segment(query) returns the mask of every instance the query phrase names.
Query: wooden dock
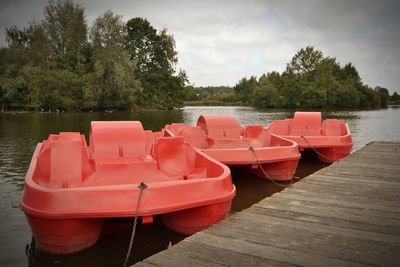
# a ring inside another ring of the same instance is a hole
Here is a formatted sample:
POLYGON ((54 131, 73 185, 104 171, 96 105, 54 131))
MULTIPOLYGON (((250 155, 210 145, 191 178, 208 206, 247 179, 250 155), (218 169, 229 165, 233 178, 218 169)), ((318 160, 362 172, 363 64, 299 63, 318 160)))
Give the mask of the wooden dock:
POLYGON ((211 227, 189 237, 177 244, 136 264, 135 266, 289 266, 293 265, 304 266, 363 266, 367 265, 386 266, 400 266, 400 142, 374 142, 344 159, 305 178, 293 186, 271 196, 211 227))

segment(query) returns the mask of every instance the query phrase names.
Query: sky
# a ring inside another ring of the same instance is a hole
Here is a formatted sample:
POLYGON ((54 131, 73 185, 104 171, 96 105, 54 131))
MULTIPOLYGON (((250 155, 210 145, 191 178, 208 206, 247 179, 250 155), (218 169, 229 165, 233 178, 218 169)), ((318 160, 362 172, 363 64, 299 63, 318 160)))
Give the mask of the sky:
MULTIPOLYGON (((177 70, 182 69, 187 72, 190 82, 196 86, 223 85, 233 86, 243 77, 258 76, 271 71, 284 71, 287 64, 298 50, 310 45, 323 52, 325 56, 335 57, 342 66, 350 62, 355 65, 364 83, 374 87, 379 85, 388 89, 391 93, 395 91, 400 92, 400 1, 337 0, 333 1, 314 0, 292 1, 285 0, 279 1, 256 0, 230 1, 184 1, 172 0, 168 1, 156 0, 99 0, 95 1, 81 0, 73 0, 85 7, 87 23, 90 27, 94 19, 108 10, 123 16, 125 21, 135 17, 146 17, 156 29, 166 28, 175 38, 178 57, 177 70)), ((21 27, 27 26, 30 21, 40 21, 43 17, 43 9, 49 1, 41 0, 0 0, 0 45, 5 47, 5 28, 14 25, 21 27)))

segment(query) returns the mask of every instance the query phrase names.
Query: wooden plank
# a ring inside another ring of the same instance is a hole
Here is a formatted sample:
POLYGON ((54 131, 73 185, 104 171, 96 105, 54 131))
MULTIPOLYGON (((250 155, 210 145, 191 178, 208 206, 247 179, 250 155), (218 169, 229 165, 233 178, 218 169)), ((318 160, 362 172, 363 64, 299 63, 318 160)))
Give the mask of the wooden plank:
POLYGON ((318 173, 313 176, 308 178, 307 180, 325 180, 333 182, 338 181, 347 181, 352 184, 358 183, 373 184, 381 184, 400 188, 400 181, 397 177, 393 177, 388 178, 388 177, 383 175, 369 174, 352 174, 344 172, 342 173, 325 172, 323 173, 318 173))
POLYGON ((373 164, 367 165, 358 164, 351 162, 347 162, 349 163, 338 165, 333 165, 333 167, 329 169, 329 171, 346 170, 351 171, 356 174, 360 172, 360 174, 365 172, 379 174, 391 175, 392 176, 398 177, 400 172, 400 169, 391 165, 384 166, 384 165, 373 164))
POLYGON ((142 261, 145 263, 154 265, 159 266, 174 267, 178 265, 185 266, 194 267, 199 266, 216 267, 225 266, 220 264, 214 263, 209 260, 203 260, 195 259, 194 257, 190 257, 190 250, 185 253, 180 253, 179 248, 181 247, 177 246, 173 250, 169 249, 161 252, 155 256, 150 257, 142 261))
POLYGON ((138 267, 151 267, 160 266, 158 265, 152 264, 147 262, 141 261, 143 262, 139 262, 135 263, 135 266, 138 267))
POLYGON ((217 248, 196 242, 196 238, 195 240, 189 239, 185 243, 185 249, 191 252, 191 256, 196 258, 226 265, 231 266, 235 266, 239 262, 244 266, 257 266, 264 265, 280 267, 293 266, 293 265, 286 263, 278 262, 263 258, 251 255, 231 251, 229 248, 217 248))
POLYGON ((139 263, 138 266, 268 266, 364 266, 368 265, 387 266, 400 266, 400 258, 398 254, 400 246, 400 142, 374 142, 349 156, 305 178, 286 189, 269 197, 213 226, 188 238, 164 251, 150 257, 139 263))
MULTIPOLYGON (((312 215, 299 212, 288 211, 284 210, 261 208, 253 207, 254 209, 246 211, 267 216, 281 218, 294 221, 299 221, 307 223, 311 226, 314 224, 318 224, 337 227, 362 231, 366 232, 370 232, 386 234, 391 235, 399 235, 400 231, 399 227, 389 227, 347 220, 326 217, 324 216, 312 215)), ((235 219, 238 217, 234 217, 235 219)))
POLYGON ((280 200, 274 199, 276 198, 272 198, 267 201, 261 201, 254 206, 262 208, 285 210, 290 211, 296 211, 307 214, 324 216, 330 218, 340 219, 372 224, 390 227, 396 227, 399 223, 398 219, 393 217, 389 218, 387 217, 382 220, 382 217, 375 214, 365 214, 356 209, 351 209, 340 207, 335 206, 321 205, 310 202, 298 201, 288 201, 284 203, 280 200))
POLYGON ((367 208, 390 212, 400 213, 400 206, 399 202, 395 201, 371 201, 371 199, 363 197, 359 197, 354 195, 338 195, 326 194, 318 192, 312 192, 296 188, 296 190, 284 190, 275 194, 279 194, 279 196, 294 198, 298 198, 297 197, 311 200, 316 199, 321 199, 321 201, 329 201, 334 202, 339 205, 352 205, 356 207, 360 205, 364 205, 367 208))
POLYGON ((382 259, 383 257, 386 265, 393 265, 398 258, 398 248, 390 250, 385 249, 384 243, 377 243, 362 239, 341 235, 324 233, 324 234, 314 232, 312 229, 306 229, 301 231, 297 228, 291 226, 291 224, 280 225, 267 222, 263 218, 250 227, 246 227, 246 220, 241 220, 229 221, 229 223, 219 224, 205 232, 228 238, 233 237, 263 245, 267 247, 272 247, 285 249, 299 252, 308 253, 312 252, 317 255, 336 258, 368 264, 373 264, 378 265, 384 263, 382 259), (348 253, 349 247, 354 253, 348 253), (384 247, 375 248, 378 244, 384 247))
MULTIPOLYGON (((326 186, 332 188, 336 190, 351 191, 357 191, 357 193, 364 193, 367 197, 371 194, 377 194, 378 191, 385 192, 385 194, 389 194, 393 196, 400 196, 400 191, 398 187, 389 186, 381 184, 368 184, 360 182, 359 183, 355 182, 352 184, 338 180, 334 181, 327 179, 311 179, 302 181, 301 186, 306 187, 309 185, 312 186, 326 186)), ((297 185, 293 186, 296 187, 297 185)))
MULTIPOLYGON (((219 236, 206 232, 199 232, 196 236, 196 242, 208 245, 209 246, 217 248, 228 248, 235 252, 246 254, 276 261, 282 261, 287 263, 296 265, 317 266, 364 266, 363 264, 346 260, 323 256, 316 254, 311 251, 309 253, 290 250, 283 248, 268 246, 259 243, 251 242, 238 238, 231 238, 218 235, 219 236)), ((239 261, 238 265, 241 265, 239 261)))
MULTIPOLYGON (((372 232, 367 232, 358 230, 350 229, 343 229, 337 233, 336 226, 332 226, 320 224, 312 223, 313 222, 291 221, 290 219, 273 217, 269 216, 268 218, 269 222, 273 222, 277 224, 289 224, 293 227, 297 227, 301 230, 305 230, 312 227, 313 231, 321 233, 338 234, 342 235, 355 236, 353 237, 361 236, 365 239, 370 240, 377 242, 387 243, 389 245, 395 245, 399 244, 400 240, 399 236, 394 236, 390 235, 372 232)), ((268 216, 270 208, 264 208, 261 206, 254 206, 259 209, 252 210, 252 213, 258 213, 264 216, 268 216)), ((351 222, 352 221, 359 223, 372 224, 370 225, 384 226, 388 224, 382 223, 368 222, 357 220, 353 218, 348 218, 347 221, 351 222)), ((340 219, 345 220, 347 219, 337 218, 337 216, 323 215, 320 214, 316 215, 311 212, 303 214, 308 214, 310 215, 324 217, 331 219, 340 219)), ((283 209, 275 208, 277 210, 284 211, 283 209)), ((399 226, 392 226, 397 228, 399 226)), ((304 213, 300 211, 296 212, 304 213)))
MULTIPOLYGON (((297 190, 298 189, 305 190, 311 192, 318 192, 328 194, 335 194, 339 196, 341 195, 350 196, 354 195, 354 196, 371 199, 371 203, 376 200, 383 201, 393 201, 400 202, 400 196, 396 194, 395 195, 391 194, 387 194, 382 192, 379 193, 375 190, 352 190, 352 188, 345 188, 343 187, 338 190, 340 188, 330 186, 330 185, 306 183, 302 181, 300 183, 296 183, 292 188, 297 190)), ((352 187, 356 189, 356 186, 352 187)))
POLYGON ((366 180, 365 182, 362 180, 355 180, 350 177, 342 176, 338 177, 321 175, 322 174, 317 174, 311 178, 303 181, 302 184, 313 183, 318 183, 329 184, 332 186, 339 187, 348 186, 350 185, 357 188, 356 190, 360 189, 369 188, 371 189, 380 188, 384 190, 397 192, 400 187, 400 183, 392 182, 388 182, 380 180, 366 180))

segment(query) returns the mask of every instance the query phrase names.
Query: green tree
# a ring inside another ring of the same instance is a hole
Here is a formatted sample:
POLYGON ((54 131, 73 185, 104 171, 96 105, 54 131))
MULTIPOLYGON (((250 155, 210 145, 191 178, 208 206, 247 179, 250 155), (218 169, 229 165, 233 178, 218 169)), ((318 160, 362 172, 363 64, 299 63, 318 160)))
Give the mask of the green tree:
POLYGON ((286 68, 286 72, 297 74, 312 74, 317 66, 323 58, 323 55, 321 51, 317 50, 316 50, 311 46, 307 46, 304 50, 303 48, 299 51, 298 51, 292 59, 290 63, 288 63, 286 68))
POLYGON ((2 56, 0 66, 0 78, 2 97, 2 111, 6 108, 17 109, 27 107, 39 108, 35 105, 30 102, 31 88, 25 78, 23 72, 26 66, 36 64, 40 64, 43 56, 43 50, 45 50, 46 46, 42 41, 42 37, 39 30, 40 26, 32 22, 28 28, 20 29, 15 26, 6 29, 6 35, 7 33, 6 39, 8 43, 8 48, 2 50, 2 56))
POLYGON ((44 11, 45 18, 43 23, 50 41, 52 50, 52 58, 63 68, 70 68, 75 71, 79 72, 80 70, 83 59, 81 52, 87 40, 87 25, 85 20, 84 9, 80 4, 74 4, 72 0, 50 0, 44 11))
POLYGON ((349 63, 344 66, 343 71, 345 75, 346 78, 349 79, 353 80, 359 84, 361 84, 361 79, 358 72, 355 67, 352 63, 349 63))
POLYGON ((123 48, 125 32, 124 33, 125 26, 120 15, 115 15, 109 10, 105 14, 97 18, 94 22, 91 31, 91 39, 93 43, 93 73, 88 79, 90 86, 84 88, 84 100, 88 103, 87 108, 97 108, 104 109, 117 108, 128 109, 135 108, 136 104, 136 99, 141 90, 141 86, 134 73, 135 67, 135 62, 130 59, 128 52, 123 48))
POLYGON ((280 106, 278 92, 272 81, 274 74, 272 74, 267 75, 262 75, 259 80, 257 85, 254 90, 252 100, 253 98, 253 104, 258 107, 268 108, 272 107, 276 107, 280 106))
POLYGON ((390 99, 390 103, 395 104, 399 104, 400 102, 400 97, 397 92, 394 92, 391 97, 390 99))
POLYGON ((376 93, 377 92, 381 99, 381 101, 380 102, 382 107, 386 107, 390 100, 390 98, 389 91, 385 88, 378 86, 376 87, 375 88, 376 93))
POLYGON ((252 96, 257 85, 257 79, 255 76, 251 76, 249 79, 245 78, 241 79, 234 87, 234 90, 237 95, 239 100, 243 103, 251 103, 251 96, 252 96))
POLYGON ((132 18, 127 22, 126 27, 127 32, 125 46, 128 50, 131 58, 137 63, 136 73, 143 86, 143 92, 141 102, 146 105, 152 105, 157 107, 172 108, 175 104, 180 105, 182 100, 184 88, 187 79, 186 72, 180 71, 175 75, 175 67, 178 60, 175 48, 175 41, 172 35, 168 34, 166 29, 158 31, 153 27, 147 19, 139 18, 132 18))

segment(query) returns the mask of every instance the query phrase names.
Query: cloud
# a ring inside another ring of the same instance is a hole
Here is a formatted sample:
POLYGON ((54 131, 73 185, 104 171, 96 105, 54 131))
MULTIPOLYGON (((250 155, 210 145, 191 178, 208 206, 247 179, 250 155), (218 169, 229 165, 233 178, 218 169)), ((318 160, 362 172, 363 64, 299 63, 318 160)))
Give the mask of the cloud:
MULTIPOLYGON (((273 70, 283 71, 290 60, 298 50, 308 45, 313 45, 327 56, 336 57, 341 64, 352 62, 358 70, 364 82, 372 86, 380 85, 386 87, 391 91, 399 90, 400 78, 400 13, 400 3, 393 1, 364 1, 358 0, 320 1, 316 0, 294 1, 256 1, 164 1, 158 0, 142 1, 116 0, 111 2, 104 0, 94 1, 78 0, 86 9, 86 17, 89 25, 99 15, 109 10, 122 15, 125 20, 138 16, 147 18, 157 29, 166 28, 175 37, 179 61, 177 67, 186 70, 192 83, 199 85, 233 85, 244 76, 258 75, 273 70)), ((19 0, 1 2, 0 23, 1 28, 15 24, 23 27, 32 19, 41 20, 43 7, 47 4, 45 0, 27 1, 19 0)), ((0 35, 3 40, 5 35, 0 35)))

